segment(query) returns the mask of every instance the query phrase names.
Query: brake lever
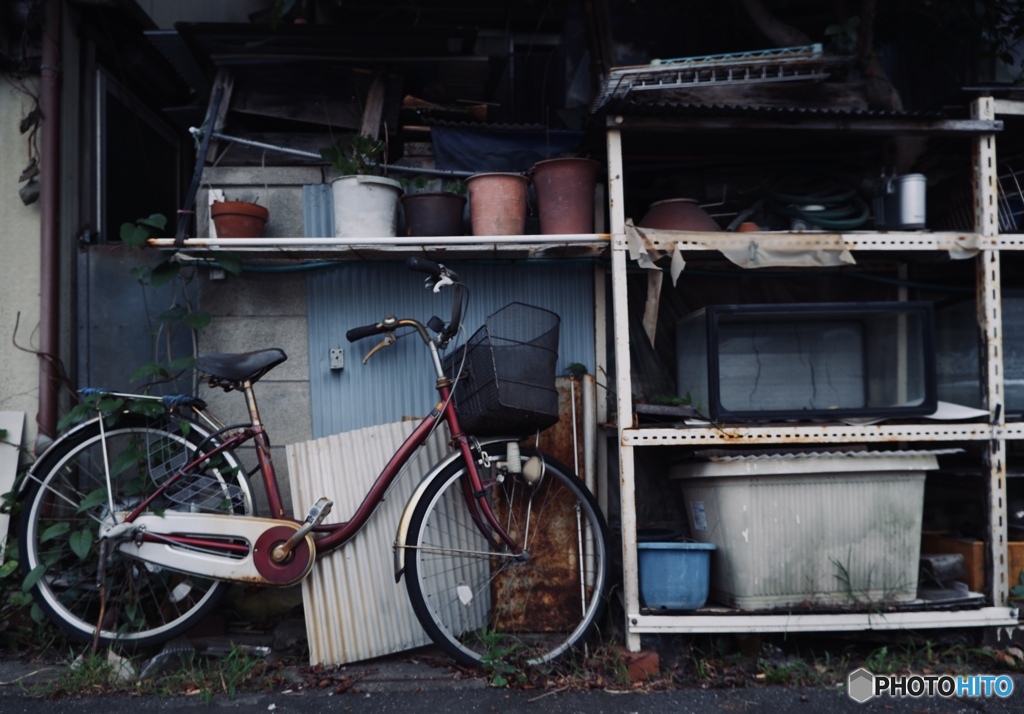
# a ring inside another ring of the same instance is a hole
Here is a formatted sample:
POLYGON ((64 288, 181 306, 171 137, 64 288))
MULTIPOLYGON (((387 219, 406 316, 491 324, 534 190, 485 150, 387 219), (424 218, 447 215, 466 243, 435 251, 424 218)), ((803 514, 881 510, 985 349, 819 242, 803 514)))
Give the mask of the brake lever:
POLYGON ((384 339, 370 350, 366 355, 362 361, 363 365, 366 365, 370 358, 378 351, 392 344, 397 340, 393 332, 390 331, 385 333, 384 339))
POLYGON ((442 273, 433 284, 432 288, 432 292, 436 294, 439 293, 442 288, 447 286, 454 285, 454 281, 446 274, 442 273))

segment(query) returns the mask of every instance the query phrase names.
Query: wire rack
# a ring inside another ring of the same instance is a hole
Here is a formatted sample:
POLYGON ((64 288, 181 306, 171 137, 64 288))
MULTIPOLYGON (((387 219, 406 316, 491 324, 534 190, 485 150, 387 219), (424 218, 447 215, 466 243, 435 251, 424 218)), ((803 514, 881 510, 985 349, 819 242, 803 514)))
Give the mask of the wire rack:
MULTIPOLYGON (((165 497, 192 512, 220 512, 236 510, 244 504, 244 494, 238 486, 227 482, 217 472, 217 468, 207 463, 205 473, 187 474, 165 491, 165 497)), ((184 444, 161 436, 147 439, 148 466, 151 479, 159 487, 182 470, 193 455, 186 451, 184 444)))
MULTIPOLYGON (((1004 233, 1024 233, 1024 158, 1019 157, 1001 161, 997 170, 998 190, 997 202, 999 222, 999 232, 1004 233)), ((973 231, 975 226, 975 211, 973 194, 969 182, 965 181, 950 195, 944 197, 934 205, 944 206, 942 211, 934 220, 929 219, 929 227, 933 229, 957 231, 973 231)))
POLYGON ((169 499, 193 512, 217 512, 234 511, 241 507, 244 501, 241 489, 237 485, 229 484, 217 477, 205 474, 199 474, 187 477, 173 487, 167 490, 166 495, 169 499))

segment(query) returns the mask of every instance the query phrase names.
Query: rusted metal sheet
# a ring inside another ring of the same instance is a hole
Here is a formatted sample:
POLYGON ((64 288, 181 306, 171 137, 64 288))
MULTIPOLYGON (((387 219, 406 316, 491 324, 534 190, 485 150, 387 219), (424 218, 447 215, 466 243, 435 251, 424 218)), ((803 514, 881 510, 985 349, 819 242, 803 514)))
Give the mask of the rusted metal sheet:
MULTIPOLYGON (((502 523, 531 524, 528 549, 532 558, 547 558, 543 568, 518 568, 513 564, 498 572, 492 582, 493 614, 493 629, 514 629, 541 632, 556 629, 579 617, 581 545, 574 497, 555 480, 545 479, 535 490, 519 489, 514 503, 496 497, 498 516, 502 523)), ((571 472, 582 471, 585 463, 584 388, 582 379, 565 377, 557 380, 560 422, 541 433, 538 440, 528 439, 523 444, 535 447, 560 462, 571 472)), ((523 532, 509 533, 520 543, 523 532)), ((592 381, 592 376, 584 375, 584 379, 592 381)))
MULTIPOLYGON (((496 511, 500 521, 516 524, 509 534, 518 542, 523 542, 527 537, 523 530, 529 525, 527 549, 533 564, 543 559, 543 567, 520 567, 505 560, 494 562, 505 566, 492 581, 492 595, 493 603, 491 628, 495 630, 523 630, 538 632, 557 630, 580 616, 580 590, 579 579, 581 555, 578 546, 575 498, 560 482, 545 478, 533 489, 523 488, 521 482, 515 489, 515 497, 510 500, 495 499, 496 511)), ((509 486, 508 481, 497 489, 509 486)))

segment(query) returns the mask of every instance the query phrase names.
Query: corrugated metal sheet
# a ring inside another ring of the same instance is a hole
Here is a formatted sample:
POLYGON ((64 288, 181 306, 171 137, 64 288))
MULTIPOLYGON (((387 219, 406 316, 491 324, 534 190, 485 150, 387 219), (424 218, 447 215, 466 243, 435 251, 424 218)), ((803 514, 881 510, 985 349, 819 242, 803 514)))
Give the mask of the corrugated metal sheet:
MULTIPOLYGON (((413 317, 425 322, 432 314, 446 319, 450 314, 451 290, 436 295, 424 289, 421 275, 408 272, 400 262, 350 263, 311 273, 308 280, 308 323, 313 436, 319 437, 423 415, 435 404, 434 377, 426 349, 417 336, 409 336, 376 354, 366 366, 360 361, 379 340, 373 337, 350 345, 344 333, 352 327, 375 323, 388 314, 413 317), (329 364, 330 349, 341 348, 345 351, 345 369, 332 371, 329 364)), ((593 266, 588 262, 561 261, 556 264, 499 264, 452 264, 468 287, 470 300, 464 320, 467 337, 482 324, 486 316, 512 301, 521 301, 551 310, 561 315, 558 373, 574 362, 582 363, 593 373, 595 361, 593 266)))
POLYGON ((330 184, 303 185, 303 215, 304 237, 331 237, 335 235, 333 221, 333 198, 332 189, 330 184))
MULTIPOLYGON (((404 582, 394 583, 392 548, 401 514, 420 477, 446 454, 446 432, 440 430, 417 453, 382 505, 353 540, 336 551, 319 559, 310 576, 301 583, 311 664, 341 664, 380 656, 430 643, 411 609, 404 582)), ((412 430, 416 422, 401 422, 363 429, 287 446, 287 459, 296 518, 305 518, 305 509, 323 495, 335 501, 327 523, 344 522, 354 513, 381 469, 412 430)))

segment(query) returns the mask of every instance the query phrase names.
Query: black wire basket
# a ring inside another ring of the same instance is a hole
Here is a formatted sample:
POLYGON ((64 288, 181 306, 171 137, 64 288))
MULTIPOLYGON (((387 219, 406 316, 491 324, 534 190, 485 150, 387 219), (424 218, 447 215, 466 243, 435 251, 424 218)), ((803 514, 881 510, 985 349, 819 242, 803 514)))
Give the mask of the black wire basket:
POLYGON ((473 334, 466 344, 445 358, 443 365, 447 374, 458 377, 454 391, 454 398, 463 430, 475 436, 522 435, 552 426, 558 421, 558 397, 555 381, 560 319, 558 315, 550 311, 521 303, 514 302, 488 316, 483 326, 473 334))

